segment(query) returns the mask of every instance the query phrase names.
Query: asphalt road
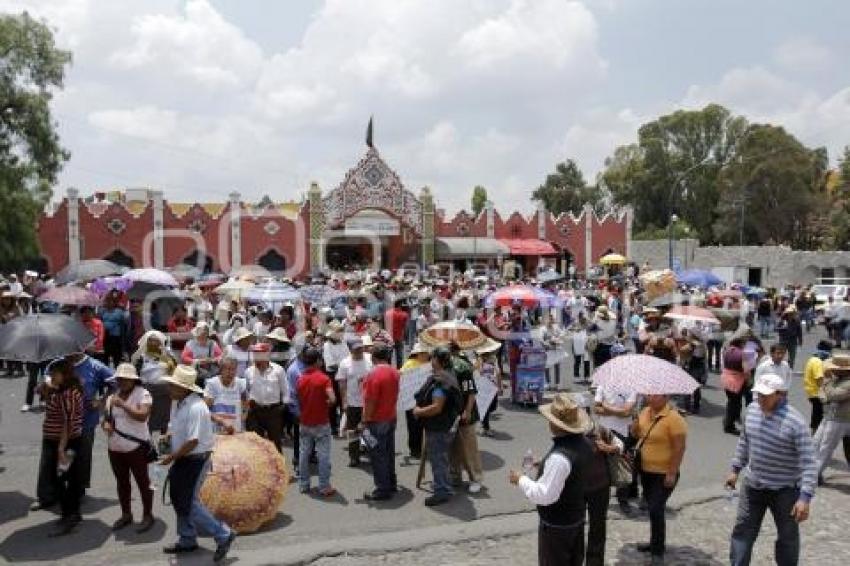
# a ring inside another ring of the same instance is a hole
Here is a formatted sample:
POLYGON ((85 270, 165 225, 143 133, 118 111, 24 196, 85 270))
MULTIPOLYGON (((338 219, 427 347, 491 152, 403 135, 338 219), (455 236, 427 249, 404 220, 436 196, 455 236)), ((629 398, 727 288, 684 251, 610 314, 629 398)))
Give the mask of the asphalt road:
MULTIPOLYGON (((451 503, 432 510, 422 504, 430 492, 414 488, 418 463, 406 460, 406 432, 402 423, 397 435, 398 473, 402 491, 394 501, 368 505, 362 494, 372 486, 368 468, 348 469, 343 442, 334 443, 332 481, 340 495, 330 500, 316 499, 290 488, 276 520, 259 533, 239 538, 231 554, 238 559, 240 549, 258 551, 356 536, 409 531, 430 527, 457 525, 459 532, 468 521, 487 516, 507 515, 532 508, 506 480, 509 467, 519 468, 521 457, 528 448, 541 455, 549 443, 546 423, 535 410, 516 409, 503 402, 494 421, 495 438, 478 437, 485 475, 483 492, 473 496, 462 490, 451 503)), ((158 492, 154 512, 159 520, 154 530, 138 536, 131 529, 116 536, 108 527, 119 515, 114 479, 108 465, 103 435, 99 433, 95 448, 93 484, 83 504, 84 521, 74 534, 59 540, 46 537, 56 516, 49 512, 29 512, 34 493, 40 444, 41 414, 19 413, 25 386, 24 379, 0 378, 0 439, 4 452, 0 457, 0 560, 8 562, 54 562, 74 564, 113 563, 119 559, 126 564, 165 561, 160 548, 175 539, 173 509, 163 506, 158 492)), ((688 445, 681 480, 673 499, 698 489, 719 495, 736 439, 721 432, 725 397, 718 385, 718 375, 712 374, 704 391, 702 414, 688 417, 689 430, 688 445)), ((809 408, 798 375, 790 396, 792 404, 808 416, 809 408)), ((806 344, 801 348, 796 370, 800 370, 817 339, 824 335, 820 328, 806 336, 806 344)), ((138 496, 134 494, 136 517, 140 515, 138 496)), ((200 541, 207 549, 215 546, 208 539, 200 541)), ((197 558, 208 562, 210 554, 205 551, 197 558)), ((286 459, 292 454, 287 446, 286 459)))

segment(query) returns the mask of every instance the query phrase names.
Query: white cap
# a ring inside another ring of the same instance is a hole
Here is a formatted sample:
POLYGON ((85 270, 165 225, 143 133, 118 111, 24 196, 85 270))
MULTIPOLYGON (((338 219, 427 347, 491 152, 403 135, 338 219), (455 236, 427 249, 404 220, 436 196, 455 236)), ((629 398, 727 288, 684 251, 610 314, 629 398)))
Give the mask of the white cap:
POLYGON ((788 385, 782 377, 773 373, 766 373, 759 376, 752 390, 755 393, 762 395, 770 395, 778 391, 788 391, 788 385))

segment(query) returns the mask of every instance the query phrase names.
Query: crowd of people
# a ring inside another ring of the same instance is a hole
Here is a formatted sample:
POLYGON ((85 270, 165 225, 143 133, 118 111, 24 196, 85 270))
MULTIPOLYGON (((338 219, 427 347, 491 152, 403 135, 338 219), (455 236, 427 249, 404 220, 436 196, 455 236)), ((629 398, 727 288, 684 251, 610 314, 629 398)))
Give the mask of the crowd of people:
MULTIPOLYGON (((739 436, 727 484, 734 488, 745 470, 731 550, 732 564, 747 564, 765 509, 771 509, 780 532, 777 561, 791 565, 799 554, 799 523, 808 517, 809 503, 832 452, 850 433, 850 358, 839 353, 844 326, 831 302, 825 313, 829 335, 805 365, 803 383, 812 407, 810 423, 786 401, 796 355, 805 333, 813 328, 815 303, 808 288, 792 287, 752 297, 725 289, 680 289, 682 302, 736 311, 734 324, 677 323, 663 316, 668 305, 653 308, 633 271, 600 282, 554 279, 545 284, 528 277, 523 283, 542 289, 557 300, 535 306, 519 303, 492 309, 487 296, 506 283, 499 276, 477 277, 470 273, 428 278, 391 272, 334 274, 320 281, 338 292, 334 302, 251 303, 188 280, 182 287, 183 301, 143 312, 142 302, 117 289, 106 293, 100 307, 48 307, 78 318, 95 336, 88 349, 44 364, 5 363, 5 372, 27 374, 25 411, 44 410, 43 439, 34 510, 58 505, 62 514, 54 536, 68 535, 80 521, 80 500, 90 487, 94 440, 98 427, 105 433, 121 511, 112 528, 118 531, 133 524, 131 478, 139 491, 143 510, 137 532, 153 527, 151 461, 169 466, 169 490, 177 520, 179 540, 164 551, 179 554, 196 550, 199 533, 214 536, 217 561, 226 557, 236 533, 206 510, 199 497, 217 435, 251 431, 269 440, 280 453, 290 449, 293 472, 301 492, 333 498, 331 455, 335 437, 346 445, 350 467, 359 467, 367 457, 375 484, 366 501, 390 500, 398 494, 395 440, 399 391, 406 372, 429 364, 432 371, 405 415, 408 457, 430 462, 433 480, 428 507, 449 502, 467 474, 466 490, 474 494, 485 486, 477 435, 492 435, 490 419, 503 393, 516 400, 517 368, 523 348, 533 343, 573 358, 573 384, 562 378, 560 367, 549 368, 546 387, 556 395, 541 411, 554 438, 552 449, 542 460, 508 477, 540 511, 540 564, 603 564, 607 515, 612 489, 621 512, 631 517, 644 507, 650 518, 650 541, 639 548, 660 564, 666 550, 665 505, 678 483, 686 446, 688 413, 700 413, 701 395, 640 395, 603 387, 592 389, 592 403, 559 391, 585 389, 592 371, 614 357, 634 352, 659 357, 684 369, 701 385, 715 372, 727 396, 723 431, 739 436), (442 320, 476 325, 490 340, 468 351, 455 340, 435 347, 420 340, 422 333, 442 320), (482 415, 476 403, 476 378, 490 380, 498 392, 482 415), (624 461, 630 473, 616 475, 611 468, 624 461), (317 463, 318 485, 311 487, 312 463, 317 463), (773 331, 778 340, 768 347, 764 342, 773 331)), ((39 311, 37 277, 25 273, 23 285, 11 276, 0 298, 2 323, 39 311)), ((286 281, 297 288, 307 282, 286 281)))

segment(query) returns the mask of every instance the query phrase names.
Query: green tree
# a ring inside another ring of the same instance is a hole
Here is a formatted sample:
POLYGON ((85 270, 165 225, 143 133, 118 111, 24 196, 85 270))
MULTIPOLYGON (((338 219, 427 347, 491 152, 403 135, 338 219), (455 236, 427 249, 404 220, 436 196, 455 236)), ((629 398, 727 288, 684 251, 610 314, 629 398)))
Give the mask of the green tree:
POLYGON ((58 173, 70 154, 61 147, 49 106, 53 89, 62 89, 65 69, 71 60, 71 53, 56 48, 52 32, 45 23, 33 20, 26 12, 20 15, 0 15, 0 209, 4 214, 0 227, 0 267, 7 269, 18 268, 39 255, 36 233, 36 224, 39 215, 50 198, 58 173))
POLYGON ((487 190, 482 186, 479 185, 474 187, 471 199, 471 206, 473 215, 477 217, 484 208, 488 199, 487 190))
POLYGON ((631 205, 635 211, 635 228, 640 231, 650 231, 665 228, 671 214, 675 213, 692 228, 694 235, 707 244, 714 242, 715 207, 719 192, 717 181, 719 173, 734 155, 736 145, 747 126, 745 118, 733 116, 726 108, 712 103, 701 110, 681 110, 644 124, 638 129, 638 143, 617 148, 612 156, 606 162, 606 167, 601 176, 601 185, 610 192, 615 203, 631 205))
POLYGON ((554 172, 547 176, 544 183, 533 192, 532 199, 543 203, 547 210, 556 215, 570 211, 576 214, 580 213, 585 203, 589 203, 595 206, 600 205, 603 199, 601 190, 595 186, 589 186, 586 182, 583 174, 574 160, 570 159, 557 164, 554 172))
POLYGON ((770 125, 751 125, 742 138, 734 158, 723 170, 719 178, 720 192, 717 209, 717 219, 714 228, 719 241, 728 244, 785 244, 800 248, 810 248, 821 236, 814 231, 825 195, 823 182, 826 168, 826 153, 824 149, 810 150, 781 127, 770 125))
POLYGON ((846 146, 839 162, 837 171, 838 181, 833 190, 831 212, 829 219, 829 246, 834 249, 841 250, 850 250, 850 146, 846 146))

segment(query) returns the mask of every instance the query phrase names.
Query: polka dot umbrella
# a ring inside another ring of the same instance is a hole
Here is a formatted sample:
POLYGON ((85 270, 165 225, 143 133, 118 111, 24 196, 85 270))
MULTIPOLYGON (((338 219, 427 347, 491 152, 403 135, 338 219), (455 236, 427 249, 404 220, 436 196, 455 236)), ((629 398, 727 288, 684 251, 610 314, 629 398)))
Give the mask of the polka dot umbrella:
POLYGON ((224 521, 239 534, 254 532, 275 518, 289 485, 289 474, 283 457, 270 442, 253 433, 241 433, 234 435, 218 435, 212 458, 212 466, 201 490, 201 499, 206 507, 219 519, 224 521))
POLYGON ((690 394, 700 386, 687 372, 678 366, 657 357, 639 354, 618 356, 601 365, 592 375, 592 384, 598 387, 606 387, 618 392, 627 393, 650 394, 690 394))

